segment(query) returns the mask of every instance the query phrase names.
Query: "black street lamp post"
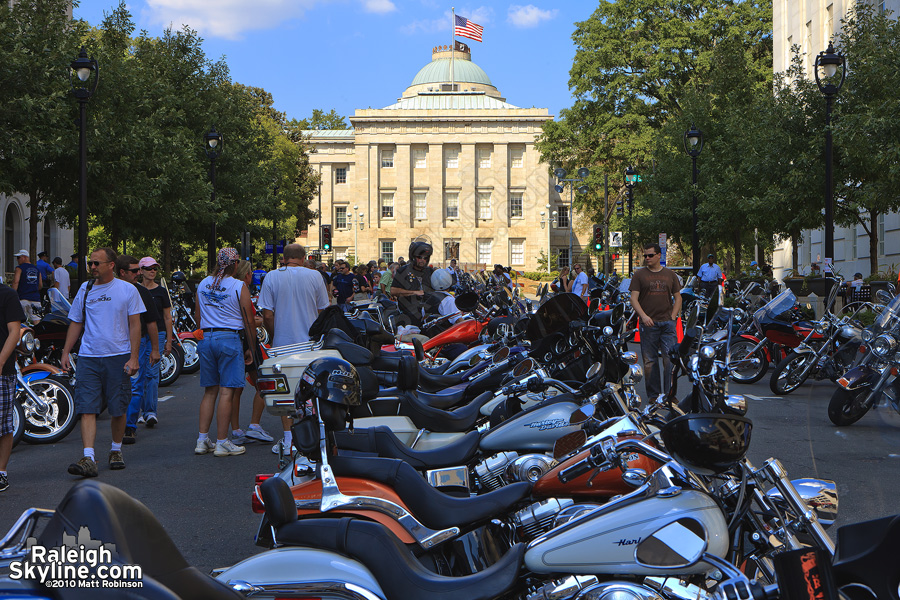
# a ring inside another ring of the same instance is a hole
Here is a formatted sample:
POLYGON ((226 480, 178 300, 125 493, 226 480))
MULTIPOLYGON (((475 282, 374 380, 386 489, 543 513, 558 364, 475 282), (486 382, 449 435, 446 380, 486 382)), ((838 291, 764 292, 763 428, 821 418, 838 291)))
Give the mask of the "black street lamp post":
POLYGON ((697 210, 697 183, 698 177, 697 162, 697 158, 702 151, 704 142, 702 131, 696 129, 692 122, 690 129, 685 133, 683 142, 685 151, 692 159, 692 269, 695 275, 699 270, 700 266, 700 256, 698 223, 697 210))
POLYGON ((831 41, 827 49, 816 56, 814 72, 816 84, 826 100, 825 157, 825 243, 824 251, 826 264, 831 263, 833 269, 834 253, 834 224, 833 151, 831 123, 831 116, 834 99, 843 85, 846 74, 846 57, 836 52, 831 41), (834 81, 839 67, 841 72, 839 81, 835 85, 834 81), (823 73, 824 77, 820 77, 820 68, 823 73))
POLYGON ((629 274, 633 274, 633 241, 632 222, 634 198, 633 193, 634 186, 638 179, 635 169, 631 166, 625 168, 625 183, 627 191, 628 213, 628 243, 629 265, 629 274))
MULTIPOLYGON (((204 136, 205 140, 205 151, 210 160, 210 177, 212 186, 211 201, 211 206, 214 215, 216 210, 216 176, 215 161, 221 154, 223 150, 223 137, 216 130, 214 125, 211 130, 204 136)), ((208 244, 208 271, 213 272, 216 262, 216 248, 217 242, 216 221, 215 216, 213 216, 208 244)))
MULTIPOLYGON (((578 168, 577 177, 570 178, 566 178, 567 173, 565 169, 561 168, 555 169, 554 174, 557 179, 557 183, 555 186, 556 193, 562 194, 564 190, 562 183, 569 183, 570 197, 568 216, 569 232, 568 250, 569 254, 568 259, 568 267, 575 263, 572 256, 573 250, 573 233, 572 229, 574 216, 574 212, 573 195, 575 183, 580 183, 587 179, 589 171, 586 167, 578 168)), ((588 190, 587 185, 581 185, 577 191, 581 194, 585 194, 588 190)))
POLYGON ((77 58, 71 63, 72 73, 71 83, 74 95, 79 103, 79 131, 80 167, 79 183, 80 187, 80 193, 78 239, 78 253, 79 257, 77 276, 79 285, 87 279, 86 258, 88 254, 87 191, 87 178, 86 107, 88 101, 95 91, 99 80, 99 67, 97 62, 93 57, 88 58, 86 49, 82 47, 77 58), (90 80, 92 72, 94 76, 92 83, 90 80))

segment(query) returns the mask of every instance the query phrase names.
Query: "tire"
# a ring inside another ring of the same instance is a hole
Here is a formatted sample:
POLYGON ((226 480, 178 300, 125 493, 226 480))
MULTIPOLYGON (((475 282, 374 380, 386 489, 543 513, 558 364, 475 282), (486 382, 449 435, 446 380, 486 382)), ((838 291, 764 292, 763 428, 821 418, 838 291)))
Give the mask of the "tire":
POLYGON ((14 429, 13 434, 13 447, 17 446, 22 439, 24 431, 25 418, 23 409, 19 402, 13 400, 13 425, 14 429))
POLYGON ((182 369, 182 373, 187 374, 191 374, 196 372, 200 369, 199 350, 196 340, 188 338, 180 340, 184 357, 182 369))
POLYGON ((814 354, 810 353, 797 354, 796 352, 790 352, 788 356, 777 365, 770 380, 770 388, 774 394, 785 395, 791 393, 804 383, 809 375, 809 371, 801 378, 799 374, 810 360, 814 360, 814 354))
POLYGON ((184 355, 181 348, 175 346, 168 355, 163 355, 159 364, 160 374, 159 386, 162 387, 168 386, 176 381, 182 371, 184 359, 184 355))
POLYGON ((769 362, 766 356, 764 349, 760 348, 751 354, 748 354, 757 344, 748 339, 740 339, 731 345, 731 360, 753 360, 756 364, 745 363, 733 371, 731 377, 734 382, 745 384, 751 384, 756 382, 763 378, 767 371, 769 366, 769 362))
POLYGON ((49 411, 44 415, 38 413, 31 398, 22 390, 17 393, 17 398, 21 403, 24 410, 24 430, 23 437, 26 442, 34 444, 46 444, 58 442, 67 436, 74 428, 77 422, 77 416, 75 412, 74 390, 67 385, 66 379, 55 376, 50 376, 46 378, 35 381, 29 384, 33 391, 49 404, 49 411))
POLYGON ((862 388, 858 388, 854 390, 847 390, 841 387, 837 388, 833 394, 828 407, 828 416, 832 423, 837 426, 844 426, 853 424, 868 412, 870 406, 863 404, 871 388, 867 386, 862 388))

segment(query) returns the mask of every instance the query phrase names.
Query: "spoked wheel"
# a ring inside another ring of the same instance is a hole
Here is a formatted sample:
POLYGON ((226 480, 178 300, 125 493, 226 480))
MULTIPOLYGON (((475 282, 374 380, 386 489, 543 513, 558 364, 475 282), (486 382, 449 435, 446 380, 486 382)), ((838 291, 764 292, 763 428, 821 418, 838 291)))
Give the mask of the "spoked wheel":
POLYGON ((23 436, 26 442, 36 444, 43 444, 54 443, 63 439, 74 429, 77 421, 75 410, 73 389, 68 386, 65 380, 52 375, 47 378, 30 382, 31 389, 47 404, 43 411, 24 390, 18 390, 17 395, 17 401, 21 403, 24 414, 24 429, 23 436))
POLYGON ((764 376, 768 369, 769 363, 763 348, 759 348, 754 351, 756 344, 750 340, 742 339, 731 344, 731 361, 734 366, 731 376, 732 380, 738 383, 749 384, 757 382, 764 376))
POLYGON ((184 359, 184 355, 180 347, 175 346, 169 354, 164 354, 161 358, 159 365, 159 386, 164 387, 173 383, 178 377, 182 370, 184 359))
POLYGON ((182 372, 186 374, 194 373, 200 369, 199 357, 199 349, 196 340, 188 338, 181 340, 182 349, 184 354, 184 359, 182 368, 182 372))
POLYGON ((770 388, 774 394, 785 395, 790 393, 796 389, 805 382, 809 375, 811 370, 805 369, 810 361, 815 360, 815 355, 811 353, 798 354, 793 352, 777 365, 770 380, 770 388))
POLYGON ((18 401, 13 401, 13 447, 15 447, 22 439, 24 432, 24 424, 25 422, 24 411, 21 405, 18 401))
POLYGON ((871 388, 866 387, 849 390, 839 387, 833 393, 828 409, 828 415, 833 424, 840 426, 844 426, 853 424, 865 415, 868 411, 871 404, 865 402, 868 394, 871 388))

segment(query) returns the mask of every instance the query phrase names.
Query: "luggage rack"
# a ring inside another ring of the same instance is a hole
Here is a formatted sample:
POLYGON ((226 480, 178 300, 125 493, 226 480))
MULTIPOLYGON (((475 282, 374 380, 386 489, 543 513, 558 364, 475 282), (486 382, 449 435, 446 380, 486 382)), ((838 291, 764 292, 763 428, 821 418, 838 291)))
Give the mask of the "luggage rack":
POLYGON ((321 349, 324 343, 324 339, 314 342, 313 341, 270 348, 267 351, 268 356, 271 358, 302 352, 312 351, 321 349))

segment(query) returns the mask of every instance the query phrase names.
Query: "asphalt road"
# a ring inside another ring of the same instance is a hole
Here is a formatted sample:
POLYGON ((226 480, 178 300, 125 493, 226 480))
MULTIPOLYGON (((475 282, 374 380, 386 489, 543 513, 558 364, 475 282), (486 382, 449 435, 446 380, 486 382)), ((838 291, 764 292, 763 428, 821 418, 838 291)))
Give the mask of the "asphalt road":
MULTIPOLYGON (((197 415, 201 392, 197 375, 182 376, 173 386, 161 389, 160 424, 153 430, 140 426, 136 445, 123 447, 127 469, 113 472, 104 464, 109 442, 109 418, 101 418, 98 429, 99 480, 120 487, 152 509, 189 562, 203 571, 229 565, 262 550, 252 543, 259 517, 250 511, 250 496, 255 474, 275 471, 277 461, 268 444, 249 444, 245 455, 234 457, 194 456, 193 451, 197 434, 197 415)), ((853 426, 838 429, 829 423, 826 410, 833 383, 806 384, 787 398, 773 398, 765 378, 753 386, 733 386, 731 392, 750 394, 748 415, 754 422, 749 458, 758 465, 771 456, 779 458, 792 478, 815 477, 837 480, 841 505, 838 525, 900 512, 900 416, 884 406, 870 413, 853 426)), ((53 509, 76 479, 66 472, 66 467, 81 456, 80 436, 77 429, 68 438, 54 445, 34 446, 23 443, 14 449, 10 463, 10 488, 0 495, 0 530, 9 527, 23 510, 33 506, 53 509)), ((280 421, 265 413, 262 426, 279 438, 280 421)), ((242 404, 242 425, 249 423, 250 391, 242 404)))

